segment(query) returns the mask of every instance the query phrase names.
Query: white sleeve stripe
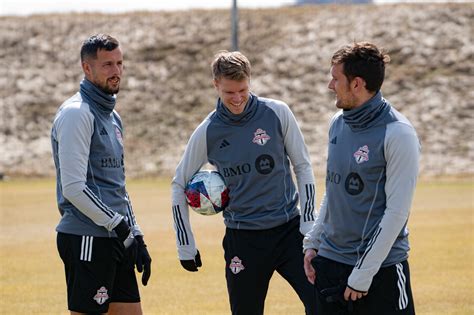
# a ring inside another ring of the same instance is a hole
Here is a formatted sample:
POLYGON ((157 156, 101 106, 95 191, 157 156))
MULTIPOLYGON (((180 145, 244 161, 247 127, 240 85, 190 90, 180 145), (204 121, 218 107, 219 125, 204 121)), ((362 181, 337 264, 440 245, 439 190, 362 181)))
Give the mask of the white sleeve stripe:
POLYGON ((173 215, 177 232, 178 236, 178 240, 180 245, 189 245, 189 242, 187 234, 182 217, 181 216, 179 209, 179 205, 177 205, 173 207, 173 215))
POLYGON ((103 204, 101 200, 97 198, 97 197, 87 186, 83 191, 86 196, 103 212, 109 217, 112 218, 114 217, 115 213, 109 209, 107 207, 105 204, 103 204))
POLYGON ((406 289, 406 279, 405 275, 403 271, 403 266, 401 263, 397 263, 399 264, 396 264, 396 268, 398 276, 398 280, 397 285, 400 293, 399 300, 399 309, 402 310, 408 307, 408 299, 406 289))
POLYGON ((306 193, 306 200, 304 212, 304 222, 310 221, 314 221, 314 201, 315 189, 314 184, 307 184, 305 185, 306 193))
POLYGON ((366 257, 372 248, 377 239, 380 234, 380 233, 382 230, 383 229, 379 226, 370 240, 365 251, 363 255, 356 264, 355 268, 360 269, 366 257))
POLYGON ((128 213, 127 211, 127 216, 131 225, 132 226, 136 225, 136 219, 134 213, 133 208, 131 204, 130 198, 128 194, 129 193, 126 193, 127 203, 128 213))

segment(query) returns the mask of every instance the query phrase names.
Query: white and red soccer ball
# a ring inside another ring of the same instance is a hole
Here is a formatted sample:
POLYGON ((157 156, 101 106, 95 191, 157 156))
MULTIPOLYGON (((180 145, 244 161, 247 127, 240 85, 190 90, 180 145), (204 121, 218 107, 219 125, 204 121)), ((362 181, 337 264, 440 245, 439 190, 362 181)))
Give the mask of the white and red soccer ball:
POLYGON ((209 171, 206 170, 198 172, 190 179, 185 188, 185 193, 188 204, 193 210, 202 215, 214 215, 224 210, 228 204, 229 200, 229 191, 225 184, 221 175, 216 171, 209 171))

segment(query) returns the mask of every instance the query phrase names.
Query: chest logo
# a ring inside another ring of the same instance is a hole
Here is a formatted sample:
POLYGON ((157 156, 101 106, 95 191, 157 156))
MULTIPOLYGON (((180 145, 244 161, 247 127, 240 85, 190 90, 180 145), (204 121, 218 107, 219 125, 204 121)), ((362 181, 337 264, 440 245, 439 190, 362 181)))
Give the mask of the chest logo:
POLYGON ((252 141, 254 143, 262 146, 266 144, 271 138, 266 132, 265 130, 258 128, 254 133, 254 137, 252 141))
POLYGON ((359 148, 353 155, 353 156, 358 165, 364 162, 369 161, 369 149, 367 145, 363 145, 365 146, 359 148))
POLYGON ((362 179, 359 174, 352 172, 347 177, 345 182, 345 186, 346 190, 349 194, 354 196, 360 194, 364 189, 364 183, 362 179))
POLYGON ((120 130, 116 125, 115 127, 115 131, 116 137, 120 144, 123 146, 123 141, 122 134, 120 130))
POLYGON ((242 264, 242 260, 235 256, 236 257, 232 258, 231 262, 229 265, 229 267, 232 272, 232 273, 237 274, 241 271, 245 269, 244 265, 242 264))
POLYGON ((255 162, 255 167, 257 171, 261 174, 266 175, 270 173, 271 173, 275 166, 275 162, 272 156, 265 154, 258 156, 255 162))

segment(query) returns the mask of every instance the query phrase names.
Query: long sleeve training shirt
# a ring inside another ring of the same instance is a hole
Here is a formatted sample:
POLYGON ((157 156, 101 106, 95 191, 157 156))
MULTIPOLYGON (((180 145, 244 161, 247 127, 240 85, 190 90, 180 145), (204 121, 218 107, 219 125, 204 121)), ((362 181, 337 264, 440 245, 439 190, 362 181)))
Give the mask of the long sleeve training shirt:
POLYGON ((330 123, 326 183, 326 190, 316 223, 304 240, 304 249, 312 248, 318 250, 318 255, 346 264, 355 266, 348 280, 349 287, 361 291, 368 291, 373 277, 380 268, 395 264, 407 259, 409 248, 407 222, 418 174, 420 146, 415 130, 408 120, 391 106, 378 91, 374 97, 357 109, 337 113, 330 123))
POLYGON ((123 218, 131 226, 133 235, 143 235, 136 222, 131 203, 125 185, 124 153, 122 136, 123 132, 121 119, 114 109, 115 98, 102 92, 85 78, 81 83, 81 90, 62 104, 58 110, 54 119, 51 136, 53 156, 56 168, 57 178, 57 200, 61 218, 56 230, 63 233, 104 237, 117 237, 113 229, 123 218))
POLYGON ((193 259, 196 252, 196 247, 190 223, 189 212, 184 193, 185 186, 189 179, 209 161, 222 175, 229 190, 230 202, 223 212, 224 222, 228 228, 236 229, 259 230, 268 229, 284 224, 301 213, 300 230, 304 235, 314 223, 314 210, 315 188, 313 172, 308 152, 302 134, 294 116, 288 106, 283 102, 259 97, 252 94, 243 113, 236 115, 232 114, 219 100, 216 111, 212 112, 195 130, 190 139, 172 182, 172 204, 179 259, 193 259), (298 190, 293 181, 290 166, 290 161, 296 176, 298 190))

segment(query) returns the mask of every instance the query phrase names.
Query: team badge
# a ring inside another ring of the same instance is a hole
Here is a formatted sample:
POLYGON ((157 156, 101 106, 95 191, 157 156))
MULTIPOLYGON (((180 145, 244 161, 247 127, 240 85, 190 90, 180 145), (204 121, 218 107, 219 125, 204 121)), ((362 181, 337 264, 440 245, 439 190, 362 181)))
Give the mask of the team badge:
POLYGON ((120 130, 116 125, 115 127, 115 131, 116 137, 120 144, 123 146, 123 141, 122 134, 120 130))
POLYGON ((108 294, 108 290, 103 286, 98 290, 97 289, 97 294, 95 295, 93 299, 100 305, 104 304, 107 299, 109 298, 108 294))
POLYGON ((242 260, 240 260, 236 255, 231 261, 229 268, 231 269, 232 273, 237 274, 241 271, 245 269, 244 265, 242 264, 242 260))
POLYGON ((266 144, 271 138, 266 132, 265 130, 259 128, 255 131, 254 136, 254 137, 252 141, 254 143, 262 146, 266 144))
POLYGON ((367 145, 363 145, 365 146, 359 148, 353 155, 357 164, 360 164, 369 160, 369 150, 367 145))

